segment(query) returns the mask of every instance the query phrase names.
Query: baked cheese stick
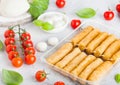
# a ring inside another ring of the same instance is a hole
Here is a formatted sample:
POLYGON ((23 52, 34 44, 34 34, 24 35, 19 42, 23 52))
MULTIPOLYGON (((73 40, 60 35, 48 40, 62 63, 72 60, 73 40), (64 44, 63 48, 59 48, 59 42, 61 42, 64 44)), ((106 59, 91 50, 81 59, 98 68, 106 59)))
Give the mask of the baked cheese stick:
POLYGON ((113 41, 117 40, 116 39, 114 35, 110 35, 97 47, 94 51, 94 55, 97 57, 101 56, 103 53, 113 41))
POLYGON ((91 26, 89 26, 85 28, 79 33, 71 39, 71 42, 75 45, 79 43, 85 36, 93 30, 93 27, 91 26))
POLYGON ((106 61, 103 63, 94 70, 89 77, 88 80, 93 81, 95 81, 101 78, 111 67, 113 65, 112 62, 108 61, 106 61))
POLYGON ((61 68, 65 67, 66 65, 78 55, 82 52, 80 50, 77 46, 77 48, 74 48, 72 52, 67 55, 60 61, 55 65, 61 68))
POLYGON ((80 41, 78 45, 79 47, 82 51, 85 50, 87 45, 101 32, 97 29, 95 29, 89 33, 85 38, 80 41))
POLYGON ((93 41, 89 43, 86 49, 86 51, 88 54, 93 53, 93 51, 102 41, 103 43, 103 41, 108 35, 109 34, 105 32, 101 32, 93 41))
POLYGON ((71 73, 76 76, 78 76, 86 67, 87 66, 96 59, 96 57, 92 55, 87 56, 78 66, 78 67, 75 68, 71 73))
POLYGON ((87 66, 82 72, 79 76, 81 78, 87 80, 87 79, 89 76, 94 70, 95 69, 101 64, 103 63, 103 60, 99 58, 97 58, 97 59, 87 66))
POLYGON ((102 57, 104 60, 110 60, 110 59, 114 53, 116 53, 120 48, 120 40, 117 40, 115 41, 107 48, 102 57))
POLYGON ((110 60, 114 61, 118 61, 116 60, 120 59, 120 50, 114 54, 110 59, 110 60))
POLYGON ((65 44, 54 53, 50 56, 45 59, 48 61, 48 63, 55 64, 59 61, 66 55, 73 49, 73 47, 72 43, 67 43, 65 44))
POLYGON ((74 57, 76 58, 72 60, 64 69, 65 71, 69 72, 79 65, 79 64, 82 60, 86 58, 87 55, 83 52, 80 53, 82 54, 80 54, 76 57, 74 57))

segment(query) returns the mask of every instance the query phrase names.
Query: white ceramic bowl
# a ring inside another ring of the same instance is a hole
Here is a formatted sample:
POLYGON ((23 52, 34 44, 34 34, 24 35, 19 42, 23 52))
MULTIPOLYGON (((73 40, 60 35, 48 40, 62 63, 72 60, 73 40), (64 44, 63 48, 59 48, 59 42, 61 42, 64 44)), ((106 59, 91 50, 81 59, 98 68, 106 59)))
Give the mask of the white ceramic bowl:
MULTIPOLYGON (((68 24, 69 20, 68 16, 63 13, 57 12, 47 12, 45 13, 44 13, 38 17, 38 20, 43 20, 44 22, 43 18, 45 17, 49 17, 50 19, 49 20, 53 18, 53 16, 57 15, 58 17, 59 15, 59 19, 62 18, 64 18, 65 24, 64 22, 64 26, 63 24, 62 26, 58 28, 59 27, 56 28, 55 26, 53 30, 47 31, 41 28, 41 30, 42 30, 49 33, 57 33, 63 31, 65 28, 66 30, 66 28, 68 24)), ((60 21, 59 23, 61 23, 60 21)), ((56 21, 56 23, 57 23, 57 22, 56 21)))

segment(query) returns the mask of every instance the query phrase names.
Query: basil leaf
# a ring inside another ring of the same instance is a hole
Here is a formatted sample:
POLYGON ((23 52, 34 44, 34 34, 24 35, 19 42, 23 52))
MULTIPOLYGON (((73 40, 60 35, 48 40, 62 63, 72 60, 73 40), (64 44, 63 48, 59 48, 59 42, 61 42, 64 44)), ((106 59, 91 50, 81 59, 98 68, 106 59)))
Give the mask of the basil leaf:
POLYGON ((30 3, 30 7, 29 11, 32 16, 34 19, 38 18, 38 16, 39 16, 43 13, 44 13, 45 10, 47 10, 49 4, 49 0, 34 0, 30 3))
POLYGON ((42 26, 42 25, 44 22, 40 20, 35 20, 34 19, 33 24, 37 26, 42 26))
POLYGON ((53 28, 54 30, 54 26, 51 24, 47 22, 44 22, 42 26, 42 29, 48 31, 52 30, 53 28))
POLYGON ((82 9, 76 12, 77 15, 82 18, 90 18, 94 16, 95 16, 96 13, 94 9, 90 8, 85 8, 83 9, 82 9))
POLYGON ((3 69, 2 72, 2 74, 3 82, 7 84, 8 85, 18 85, 23 82, 23 77, 21 76, 22 75, 17 72, 10 70, 3 69))
POLYGON ((120 83, 120 74, 116 74, 115 77, 115 81, 118 83, 120 83))
POLYGON ((3 44, 1 40, 0 41, 0 50, 2 50, 3 46, 3 44))

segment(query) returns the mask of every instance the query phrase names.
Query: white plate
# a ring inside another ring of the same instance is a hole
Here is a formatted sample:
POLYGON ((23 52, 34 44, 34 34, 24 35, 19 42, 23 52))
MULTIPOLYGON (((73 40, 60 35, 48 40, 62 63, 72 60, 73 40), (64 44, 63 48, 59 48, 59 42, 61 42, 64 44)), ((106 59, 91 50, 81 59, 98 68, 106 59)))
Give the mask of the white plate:
POLYGON ((17 17, 12 18, 8 18, 6 17, 0 16, 0 27, 11 26, 18 24, 23 24, 31 21, 32 19, 30 14, 28 13, 25 14, 17 17))

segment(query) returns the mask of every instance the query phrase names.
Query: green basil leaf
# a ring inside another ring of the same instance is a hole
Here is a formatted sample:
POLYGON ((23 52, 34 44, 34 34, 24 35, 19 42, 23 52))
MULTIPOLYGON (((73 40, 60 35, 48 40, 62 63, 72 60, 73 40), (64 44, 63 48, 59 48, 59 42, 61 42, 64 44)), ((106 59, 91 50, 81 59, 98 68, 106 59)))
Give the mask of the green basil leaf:
POLYGON ((17 72, 10 70, 3 69, 2 72, 2 74, 3 82, 7 84, 8 85, 18 85, 23 82, 23 78, 22 75, 17 72))
POLYGON ((55 29, 53 28, 55 27, 51 24, 47 22, 44 22, 42 26, 42 29, 48 31, 55 29))
POLYGON ((120 74, 116 74, 115 77, 115 81, 118 83, 120 83, 120 74))
POLYGON ((34 19, 33 24, 37 26, 42 26, 44 22, 40 20, 35 20, 34 19))
POLYGON ((45 10, 47 10, 49 4, 49 0, 34 0, 30 3, 30 7, 29 11, 32 16, 34 19, 38 18, 38 16, 39 16, 43 13, 44 13, 45 10))
POLYGON ((90 8, 85 8, 83 9, 82 9, 76 12, 77 15, 82 18, 90 18, 94 16, 95 16, 96 13, 94 9, 90 8))
POLYGON ((3 46, 3 44, 1 40, 0 41, 0 50, 2 50, 3 46))

